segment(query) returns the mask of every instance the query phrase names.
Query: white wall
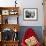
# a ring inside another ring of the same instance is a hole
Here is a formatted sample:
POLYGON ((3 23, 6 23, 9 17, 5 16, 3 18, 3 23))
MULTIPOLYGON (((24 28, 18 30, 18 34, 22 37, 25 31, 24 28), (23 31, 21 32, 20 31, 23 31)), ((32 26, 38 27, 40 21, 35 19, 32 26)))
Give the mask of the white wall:
MULTIPOLYGON (((42 0, 17 0, 17 2, 18 4, 16 5, 20 7, 19 12, 20 12, 19 16, 20 14, 19 20, 19 24, 22 26, 43 26, 44 23, 43 22, 44 18, 43 11, 42 1, 43 2, 42 0), (23 18, 23 8, 38 8, 38 21, 24 21, 23 18)), ((6 6, 4 7, 11 6, 15 6, 15 5, 14 1, 16 0, 8 0, 10 1, 6 0, 0 0, 0 6, 2 7, 6 6)))
POLYGON ((14 6, 15 5, 14 1, 16 0, 0 0, 0 6, 3 7, 7 7, 14 6))
POLYGON ((22 10, 20 7, 21 11, 21 14, 19 19, 20 21, 20 25, 22 26, 26 26, 24 25, 29 26, 43 26, 44 22, 43 24, 44 19, 43 10, 42 2, 44 1, 40 0, 24 0, 22 3, 22 0, 17 2, 21 2, 21 4, 22 10), (38 8, 38 21, 24 21, 23 18, 23 8, 38 8))

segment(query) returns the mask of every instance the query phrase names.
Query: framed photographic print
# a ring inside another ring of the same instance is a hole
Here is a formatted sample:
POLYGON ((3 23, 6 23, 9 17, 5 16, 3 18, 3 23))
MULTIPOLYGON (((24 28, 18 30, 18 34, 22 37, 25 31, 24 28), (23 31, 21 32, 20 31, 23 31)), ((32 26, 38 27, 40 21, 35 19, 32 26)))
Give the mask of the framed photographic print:
POLYGON ((14 10, 10 10, 9 14, 12 15, 16 15, 18 12, 17 11, 13 9, 14 10))
POLYGON ((23 10, 24 20, 37 20, 38 18, 38 9, 36 8, 24 8, 23 10))
POLYGON ((9 10, 2 10, 2 15, 9 15, 9 10))

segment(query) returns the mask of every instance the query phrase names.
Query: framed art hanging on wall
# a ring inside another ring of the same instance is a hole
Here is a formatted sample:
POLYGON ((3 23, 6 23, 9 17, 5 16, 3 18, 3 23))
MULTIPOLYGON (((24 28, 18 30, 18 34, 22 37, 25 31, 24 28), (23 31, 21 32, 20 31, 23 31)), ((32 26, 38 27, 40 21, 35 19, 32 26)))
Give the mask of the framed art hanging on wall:
POLYGON ((24 8, 23 10, 24 20, 33 20, 31 21, 36 20, 38 19, 38 9, 36 8, 24 8))

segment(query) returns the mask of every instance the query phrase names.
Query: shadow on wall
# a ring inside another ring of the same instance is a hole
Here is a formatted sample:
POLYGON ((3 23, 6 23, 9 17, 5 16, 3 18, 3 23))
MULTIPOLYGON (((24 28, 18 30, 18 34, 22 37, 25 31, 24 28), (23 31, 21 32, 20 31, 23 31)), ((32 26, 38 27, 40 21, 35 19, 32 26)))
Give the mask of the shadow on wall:
POLYGON ((38 38, 41 43, 43 42, 43 35, 42 37, 43 33, 42 35, 43 29, 42 31, 42 26, 21 26, 20 29, 19 35, 20 43, 22 39, 26 30, 29 28, 32 28, 36 33, 38 38))

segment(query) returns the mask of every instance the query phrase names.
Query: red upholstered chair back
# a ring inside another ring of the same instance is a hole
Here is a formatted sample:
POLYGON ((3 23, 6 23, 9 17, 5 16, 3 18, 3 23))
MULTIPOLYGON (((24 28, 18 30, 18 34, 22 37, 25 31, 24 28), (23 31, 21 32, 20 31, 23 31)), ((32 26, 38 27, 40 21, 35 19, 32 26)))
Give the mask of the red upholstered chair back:
MULTIPOLYGON (((24 46, 26 46, 25 39, 29 39, 28 38, 33 36, 36 37, 37 37, 37 35, 32 28, 28 28, 25 33, 23 38, 22 39, 21 45, 24 46)), ((39 44, 39 46, 40 46, 40 45, 39 44)))

